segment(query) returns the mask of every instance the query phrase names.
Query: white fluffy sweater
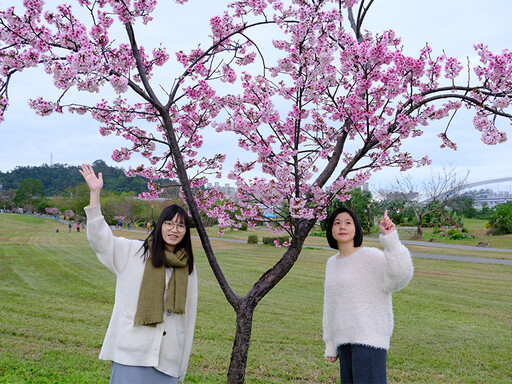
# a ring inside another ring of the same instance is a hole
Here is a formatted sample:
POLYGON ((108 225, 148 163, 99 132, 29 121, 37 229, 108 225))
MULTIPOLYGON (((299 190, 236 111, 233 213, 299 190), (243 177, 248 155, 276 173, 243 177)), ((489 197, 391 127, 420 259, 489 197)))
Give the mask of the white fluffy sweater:
POLYGON ((393 329, 392 293, 405 287, 413 277, 413 267, 411 257, 407 248, 400 243, 396 230, 388 235, 380 236, 380 240, 384 247, 384 251, 374 248, 362 247, 347 257, 339 258, 337 254, 328 259, 326 267, 323 324, 323 337, 326 347, 325 356, 337 356, 337 346, 344 344, 359 344, 388 350, 393 329))
MULTIPOLYGON (((84 208, 87 215, 87 235, 90 243, 99 260, 116 275, 115 302, 110 322, 100 354, 100 359, 111 360, 124 365, 145 366, 151 366, 164 373, 183 381, 185 376, 191 351, 196 317, 198 293, 196 267, 193 273, 189 275, 185 313, 181 315, 164 313, 164 322, 153 327, 149 326, 133 326, 134 320, 145 263, 142 257, 142 241, 115 237, 101 214, 100 206, 84 208)), ((167 268, 167 282, 172 273, 172 268, 167 268)))

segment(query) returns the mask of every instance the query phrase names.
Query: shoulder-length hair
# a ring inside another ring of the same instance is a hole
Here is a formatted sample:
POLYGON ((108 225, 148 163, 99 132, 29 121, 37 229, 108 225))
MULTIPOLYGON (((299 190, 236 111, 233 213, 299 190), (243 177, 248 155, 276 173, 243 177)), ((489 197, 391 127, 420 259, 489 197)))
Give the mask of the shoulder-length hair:
POLYGON ((337 241, 334 238, 332 234, 332 229, 334 222, 335 218, 341 213, 346 212, 352 217, 355 227, 354 247, 359 247, 362 245, 363 237, 363 230, 359 220, 355 213, 346 207, 342 206, 334 210, 329 219, 328 224, 326 230, 326 237, 330 247, 334 249, 339 249, 337 241))
POLYGON ((150 254, 152 255, 151 259, 152 265, 158 268, 165 264, 165 254, 166 244, 162 236, 162 226, 165 221, 172 221, 177 214, 182 220, 186 227, 186 231, 184 236, 180 243, 176 246, 175 250, 184 249, 188 256, 188 264, 189 274, 192 274, 194 261, 191 241, 189 217, 186 211, 178 205, 174 204, 165 208, 159 217, 155 226, 144 242, 143 245, 144 250, 143 257, 147 260, 150 254), (151 243, 151 250, 149 249, 151 243))

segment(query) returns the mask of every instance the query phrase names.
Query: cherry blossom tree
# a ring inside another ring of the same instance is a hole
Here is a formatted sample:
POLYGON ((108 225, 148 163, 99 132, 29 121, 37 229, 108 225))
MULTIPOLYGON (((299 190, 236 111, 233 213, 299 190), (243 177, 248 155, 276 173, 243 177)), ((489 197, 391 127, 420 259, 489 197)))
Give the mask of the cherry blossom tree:
MULTIPOLYGON (((457 149, 449 134, 450 121, 462 107, 474 111, 474 125, 484 143, 494 145, 507 140, 501 125, 511 122, 510 104, 512 93, 512 52, 493 53, 483 44, 474 46, 481 62, 464 64, 454 57, 435 56, 427 45, 414 58, 404 54, 399 37, 391 30, 375 33, 364 30, 364 20, 375 0, 235 0, 224 13, 211 19, 211 45, 170 54, 164 45, 139 46, 136 32, 150 28, 157 0, 76 0, 73 5, 64 4, 49 10, 42 0, 24 0, 21 10, 11 6, 0 13, 0 121, 7 107, 13 79, 29 67, 42 67, 61 94, 56 98, 35 97, 28 102, 38 115, 74 113, 91 115, 98 123, 101 135, 121 135, 128 145, 114 150, 113 159, 122 162, 139 153, 147 160, 138 167, 129 168, 128 174, 153 179, 143 197, 157 196, 161 191, 157 179, 179 179, 183 196, 196 223, 204 251, 222 291, 236 313, 236 331, 227 382, 244 382, 254 309, 263 297, 290 271, 301 252, 305 238, 317 220, 325 218, 325 209, 333 199, 346 200, 350 191, 366 182, 372 174, 388 166, 405 170, 430 163, 429 157, 415 158, 401 148, 404 140, 421 139, 422 129, 434 120, 447 119, 446 129, 439 133, 441 146, 457 149), (264 213, 270 213, 282 220, 280 231, 287 231, 291 238, 278 262, 262 275, 244 296, 234 292, 219 266, 201 218, 201 212, 218 219, 221 228, 265 222, 273 229, 264 213), (207 144, 211 134, 235 137, 244 154, 226 174, 223 167, 227 151, 211 154, 207 144), (236 204, 216 190, 203 188, 209 177, 226 175, 237 185, 238 197, 236 204), (169 70, 163 79, 155 74, 177 62, 184 67, 174 75, 172 84, 168 84, 169 70), (88 104, 80 91, 109 96, 88 104)), ((175 0, 181 5, 188 0, 175 0)))
POLYGON ((58 209, 54 207, 47 207, 46 209, 45 207, 45 212, 50 215, 55 216, 59 213, 58 209))

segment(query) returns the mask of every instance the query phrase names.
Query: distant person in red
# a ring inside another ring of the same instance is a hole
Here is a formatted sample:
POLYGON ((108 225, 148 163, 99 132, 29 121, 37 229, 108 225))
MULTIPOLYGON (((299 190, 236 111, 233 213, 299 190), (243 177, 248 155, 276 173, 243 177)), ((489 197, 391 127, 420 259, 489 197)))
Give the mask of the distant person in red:
POLYGON ((80 228, 81 224, 80 221, 77 221, 76 228, 78 233, 79 231, 80 233, 80 228))

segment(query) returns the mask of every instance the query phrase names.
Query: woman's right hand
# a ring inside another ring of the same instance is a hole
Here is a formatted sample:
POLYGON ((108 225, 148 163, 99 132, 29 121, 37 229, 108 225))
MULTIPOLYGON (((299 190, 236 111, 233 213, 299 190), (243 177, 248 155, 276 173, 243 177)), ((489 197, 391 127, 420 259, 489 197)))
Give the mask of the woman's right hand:
POLYGON ((81 167, 83 169, 79 170, 79 171, 83 177, 87 184, 91 192, 99 191, 102 189, 103 185, 102 173, 100 172, 97 177, 91 165, 89 164, 82 164, 81 167))
POLYGON ((87 184, 90 190, 90 201, 89 208, 100 204, 100 192, 103 186, 103 180, 101 172, 96 176, 92 167, 90 164, 82 164, 80 172, 87 184))

